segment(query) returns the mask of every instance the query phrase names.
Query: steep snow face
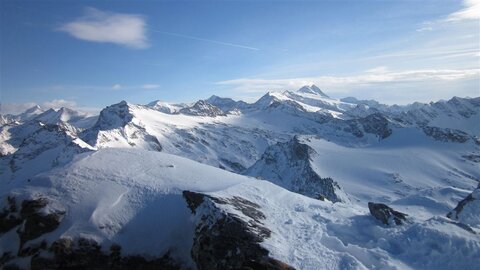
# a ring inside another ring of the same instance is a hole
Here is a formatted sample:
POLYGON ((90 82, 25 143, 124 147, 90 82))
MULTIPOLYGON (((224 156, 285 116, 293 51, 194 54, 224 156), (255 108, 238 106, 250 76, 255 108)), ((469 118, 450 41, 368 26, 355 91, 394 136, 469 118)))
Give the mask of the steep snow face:
POLYGON ((81 133, 80 137, 91 145, 97 147, 137 147, 150 150, 160 151, 162 147, 157 138, 149 134, 145 129, 144 125, 141 120, 135 117, 133 113, 136 110, 144 109, 143 106, 129 104, 123 100, 122 102, 109 106, 103 110, 101 112, 97 122, 93 127, 81 133))
POLYGON ((317 155, 314 149, 307 145, 297 137, 285 143, 278 143, 267 148, 261 159, 246 171, 245 174, 270 181, 289 190, 320 200, 327 199, 332 202, 349 201, 346 195, 341 189, 339 185, 332 178, 323 178, 314 171, 311 165, 311 161, 313 156, 317 155))
POLYGON ((77 154, 89 151, 96 150, 75 136, 68 124, 57 125, 43 124, 37 123, 38 128, 22 141, 15 152, 5 156, 1 160, 2 168, 0 172, 0 176, 5 180, 26 179, 31 178, 40 172, 47 171, 57 166, 65 164, 71 160, 77 154))
POLYGON ((300 88, 297 92, 305 94, 309 94, 318 95, 324 98, 331 98, 323 92, 322 92, 320 88, 319 89, 316 85, 312 85, 310 86, 304 86, 300 88))
POLYGON ((0 114, 0 127, 6 125, 14 123, 16 121, 16 117, 11 115, 6 115, 0 114))
MULTIPOLYGON (((191 252, 195 226, 189 209, 181 194, 184 189, 199 192, 218 199, 221 210, 234 216, 247 224, 259 224, 271 232, 260 243, 272 257, 300 269, 370 269, 374 268, 407 269, 412 268, 431 269, 474 268, 480 254, 480 241, 477 236, 444 218, 437 217, 424 221, 413 218, 413 223, 392 228, 381 225, 369 215, 365 206, 361 207, 349 204, 324 202, 287 191, 269 182, 245 177, 179 157, 161 153, 136 149, 102 149, 95 152, 79 155, 74 162, 28 181, 19 181, 0 186, 1 197, 14 194, 17 199, 28 198, 46 198, 53 207, 65 210, 63 219, 55 230, 25 243, 24 248, 31 247, 46 239, 47 245, 60 238, 79 238, 94 239, 106 252, 113 243, 121 246, 122 254, 149 256, 160 256, 168 251, 187 267, 192 267, 191 252), (441 251, 432 253, 432 246, 441 251), (243 206, 235 203, 234 201, 242 202, 243 206)), ((16 254, 18 246, 15 227, 5 234, 0 235, 0 251, 16 254)), ((209 218, 218 218, 218 214, 212 213, 209 218)), ((13 262, 22 261, 15 258, 13 262)))
MULTIPOLYGON (((39 122, 33 121, 28 121, 24 124, 17 122, 6 125, 0 127, 0 147, 2 155, 5 155, 14 153, 23 141, 29 137, 43 126, 39 122)), ((64 125, 68 127, 68 124, 64 125)), ((76 128, 71 127, 72 129, 76 128)))
POLYGON ((88 115, 84 113, 78 112, 68 108, 63 107, 57 110, 50 109, 34 117, 34 120, 47 124, 69 123, 69 124, 81 129, 89 128, 94 125, 97 120, 97 117, 88 115))

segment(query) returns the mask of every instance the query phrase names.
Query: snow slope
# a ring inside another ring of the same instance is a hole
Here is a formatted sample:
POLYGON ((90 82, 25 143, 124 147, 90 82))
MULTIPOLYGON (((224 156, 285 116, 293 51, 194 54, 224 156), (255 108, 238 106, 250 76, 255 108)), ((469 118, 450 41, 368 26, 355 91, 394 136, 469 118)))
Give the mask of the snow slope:
MULTIPOLYGON (((442 217, 435 217, 426 221, 417 220, 403 227, 388 227, 381 225, 366 212, 366 208, 340 203, 334 204, 313 199, 285 190, 268 182, 245 177, 179 157, 162 153, 132 149, 102 149, 95 152, 81 154, 70 164, 34 178, 30 183, 25 180, 12 182, 0 188, 2 197, 13 194, 18 198, 48 198, 51 208, 64 209, 65 215, 57 229, 29 242, 23 246, 33 245, 45 239, 49 243, 58 238, 81 238, 94 239, 105 251, 114 243, 120 245, 124 254, 139 254, 143 256, 157 256, 169 251, 187 267, 193 267, 190 252, 194 230, 193 220, 181 193, 185 190, 201 192, 217 198, 227 198, 240 197, 258 205, 265 218, 261 223, 273 232, 260 244, 269 250, 271 256, 299 269, 408 269, 412 268, 431 269, 474 269, 480 252, 480 238, 442 217)), ((18 245, 11 242, 14 237, 5 234, 0 237, 0 252, 14 251, 18 245)), ((229 204, 222 204, 222 208, 244 220, 250 219, 229 204)))
POLYGON ((313 148, 317 154, 312 157, 312 166, 321 177, 329 177, 338 182, 348 195, 354 198, 357 203, 365 205, 369 201, 381 202, 390 204, 406 212, 417 210, 416 215, 428 218, 434 214, 441 215, 454 207, 460 198, 475 188, 480 180, 480 172, 478 168, 478 163, 468 160, 464 157, 470 153, 478 153, 480 149, 474 142, 464 143, 445 143, 432 140, 416 129, 408 128, 393 131, 393 135, 374 145, 358 148, 345 147, 325 140, 312 137, 305 137, 303 142, 313 148))
POLYGON ((218 202, 217 208, 201 209, 210 222, 219 218, 218 208, 248 224, 261 224, 272 233, 260 242, 275 259, 301 269, 475 269, 479 254, 478 199, 466 206, 464 213, 451 218, 445 216, 465 198, 478 198, 478 189, 472 193, 480 180, 479 98, 459 98, 427 104, 416 103, 406 106, 387 106, 374 101, 361 101, 351 98, 340 100, 332 99, 316 86, 305 86, 298 91, 270 92, 252 104, 216 96, 190 104, 171 104, 157 101, 145 106, 122 102, 106 107, 97 118, 88 118, 67 109, 44 111, 35 107, 20 116, 3 117, 0 133, 0 225, 1 229, 23 214, 13 211, 8 196, 23 200, 46 198, 49 203, 42 213, 58 218, 59 227, 27 242, 17 238, 32 225, 26 222, 0 235, 0 255, 10 251, 16 263, 27 268, 30 255, 44 239, 50 244, 59 238, 94 239, 106 253, 114 243, 121 245, 123 254, 157 258, 170 253, 186 267, 194 267, 197 262, 191 256, 192 243, 197 236, 199 216, 192 214, 182 194, 186 190, 201 193, 218 202), (385 226, 368 214, 367 202, 386 204, 408 215, 408 222, 401 226, 385 226), (233 203, 239 198, 248 206, 257 205, 261 220, 255 220, 233 203), (241 173, 264 179, 260 180, 231 172, 241 173))

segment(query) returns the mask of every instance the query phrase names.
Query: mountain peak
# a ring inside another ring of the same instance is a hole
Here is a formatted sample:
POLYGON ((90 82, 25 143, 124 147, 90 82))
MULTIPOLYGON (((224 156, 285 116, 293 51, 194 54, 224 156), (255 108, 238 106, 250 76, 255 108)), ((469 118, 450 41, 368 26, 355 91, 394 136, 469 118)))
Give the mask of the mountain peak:
POLYGON ((27 114, 34 113, 38 113, 39 111, 43 111, 39 105, 34 105, 34 106, 28 109, 23 113, 27 114))
POLYGON ((313 84, 314 85, 306 85, 300 88, 297 92, 311 94, 319 95, 326 98, 331 98, 323 92, 320 88, 313 84))

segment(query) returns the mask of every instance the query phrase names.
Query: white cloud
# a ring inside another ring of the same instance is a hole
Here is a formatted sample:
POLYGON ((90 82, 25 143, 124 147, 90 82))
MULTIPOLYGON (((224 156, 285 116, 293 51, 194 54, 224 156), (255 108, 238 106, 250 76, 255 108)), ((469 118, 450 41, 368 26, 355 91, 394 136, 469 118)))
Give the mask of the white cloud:
POLYGON ((464 0, 463 3, 464 8, 460 10, 449 15, 446 20, 451 22, 465 20, 480 19, 480 0, 464 0))
POLYGON ((145 84, 140 87, 143 89, 156 89, 160 87, 160 85, 156 84, 145 84))
POLYGON ((28 102, 26 103, 1 103, 0 106, 0 113, 3 114, 18 114, 23 112, 30 108, 31 108, 38 104, 32 102, 28 102))
POLYGON ((58 109, 62 107, 73 108, 75 108, 77 105, 75 101, 71 101, 62 99, 56 99, 54 100, 45 102, 39 106, 43 107, 41 108, 49 108, 58 109))
POLYGON ((421 32, 428 31, 432 31, 433 29, 433 27, 429 26, 425 27, 423 27, 416 30, 416 31, 421 32))
MULTIPOLYGON (((480 18, 480 0, 463 0, 463 4, 464 8, 450 14, 445 18, 439 20, 429 21, 424 22, 416 31, 419 32, 432 31, 439 26, 456 22, 468 21, 479 20, 480 18)), ((478 30, 478 21, 475 22, 478 30)))
POLYGON ((123 87, 119 84, 116 84, 112 85, 112 87, 113 90, 118 90, 122 88, 123 87))
POLYGON ((107 43, 113 43, 139 49, 148 47, 148 40, 146 36, 146 23, 144 17, 140 15, 109 12, 105 12, 94 8, 87 8, 84 16, 63 25, 58 30, 66 32, 76 38, 87 41, 107 43))
POLYGON ((391 71, 386 67, 382 66, 367 70, 361 74, 348 76, 329 76, 303 77, 284 79, 266 79, 244 78, 216 82, 216 84, 232 87, 234 92, 238 93, 247 94, 264 93, 269 90, 294 90, 304 85, 316 84, 318 86, 327 88, 330 93, 348 93, 358 87, 369 85, 383 85, 395 83, 414 83, 446 81, 453 81, 465 79, 476 78, 480 75, 480 69, 461 69, 457 70, 453 69, 439 70, 431 69, 399 71, 391 71))

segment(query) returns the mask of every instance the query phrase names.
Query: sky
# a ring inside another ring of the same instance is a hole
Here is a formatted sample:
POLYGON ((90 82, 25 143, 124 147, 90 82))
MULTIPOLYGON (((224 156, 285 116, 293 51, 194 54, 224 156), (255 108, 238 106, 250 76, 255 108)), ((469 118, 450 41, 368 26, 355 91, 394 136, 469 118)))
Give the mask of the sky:
POLYGON ((97 111, 106 106, 123 100, 144 105, 154 100, 177 102, 191 102, 215 95, 253 102, 268 91, 294 90, 308 84, 315 84, 332 97, 338 98, 352 96, 362 99, 374 99, 387 104, 406 104, 416 101, 427 102, 454 97, 480 97, 480 0, 430 0, 285 1, 21 1, 1 0, 0 5, 0 100, 2 113, 17 113, 37 104, 44 107, 58 108, 64 106, 86 111, 97 111))

